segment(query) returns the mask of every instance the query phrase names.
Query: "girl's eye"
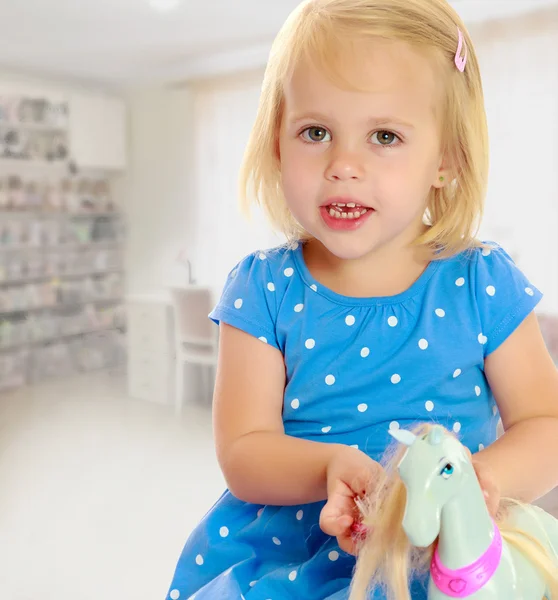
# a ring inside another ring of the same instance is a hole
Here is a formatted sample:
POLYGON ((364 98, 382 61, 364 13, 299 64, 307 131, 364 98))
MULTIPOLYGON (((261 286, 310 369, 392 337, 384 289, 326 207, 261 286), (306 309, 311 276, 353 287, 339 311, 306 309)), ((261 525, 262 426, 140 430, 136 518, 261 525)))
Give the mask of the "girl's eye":
POLYGON ((327 141, 331 141, 331 137, 329 133, 325 128, 319 127, 313 126, 315 127, 310 127, 304 130, 301 134, 304 140, 311 143, 316 143, 327 141))
POLYGON ((372 142, 376 145, 387 146, 393 146, 397 144, 393 143, 401 140, 395 133, 388 131, 380 131, 373 134, 372 139, 377 139, 377 142, 372 142))
POLYGON ((454 466, 449 463, 442 469, 441 474, 443 478, 448 479, 453 475, 454 471, 454 466))

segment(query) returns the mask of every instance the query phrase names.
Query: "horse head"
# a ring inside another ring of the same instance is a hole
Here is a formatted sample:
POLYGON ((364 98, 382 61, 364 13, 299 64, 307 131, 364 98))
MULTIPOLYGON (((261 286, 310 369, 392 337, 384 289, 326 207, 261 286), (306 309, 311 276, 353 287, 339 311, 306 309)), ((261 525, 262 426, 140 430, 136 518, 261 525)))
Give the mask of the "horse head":
POLYGON ((407 430, 390 431, 391 435, 398 441, 408 447, 398 467, 399 473, 407 491, 406 507, 403 522, 403 528, 411 544, 417 547, 429 547, 439 535, 442 512, 445 504, 457 494, 473 470, 466 450, 456 438, 448 434, 445 429, 434 425, 426 435, 417 435, 407 430))

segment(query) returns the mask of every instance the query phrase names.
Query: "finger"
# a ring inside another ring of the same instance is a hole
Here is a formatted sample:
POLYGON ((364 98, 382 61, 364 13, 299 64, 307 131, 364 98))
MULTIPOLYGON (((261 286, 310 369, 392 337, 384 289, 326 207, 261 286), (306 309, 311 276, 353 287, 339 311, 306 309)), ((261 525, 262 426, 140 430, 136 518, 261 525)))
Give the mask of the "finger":
POLYGON ((328 535, 336 537, 345 535, 353 523, 353 519, 350 515, 344 514, 333 514, 323 510, 320 516, 320 528, 328 535))
POLYGON ((355 556, 357 555, 358 551, 358 547, 356 541, 353 537, 349 535, 349 536, 344 535, 342 536, 338 536, 337 540, 340 547, 343 551, 355 556))

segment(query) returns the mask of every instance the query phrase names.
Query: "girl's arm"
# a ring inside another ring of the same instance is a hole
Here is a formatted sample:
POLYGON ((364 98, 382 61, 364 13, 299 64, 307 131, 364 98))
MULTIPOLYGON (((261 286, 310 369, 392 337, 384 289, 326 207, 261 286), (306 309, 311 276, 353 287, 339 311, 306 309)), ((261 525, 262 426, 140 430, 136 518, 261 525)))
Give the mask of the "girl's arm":
POLYGON ((485 372, 499 408, 505 432, 503 436, 492 445, 475 456, 475 460, 485 464, 493 472, 502 496, 514 498, 530 503, 541 497, 558 485, 558 372, 545 346, 535 314, 531 313, 517 329, 500 347, 487 357, 485 364, 485 372))
POLYGON ((287 436, 284 432, 282 413, 285 382, 285 366, 281 352, 238 329, 222 323, 214 403, 214 431, 218 459, 231 493, 241 500, 255 504, 294 505, 318 501, 327 499, 326 477, 328 464, 337 453, 354 450, 341 445, 312 442, 287 436))

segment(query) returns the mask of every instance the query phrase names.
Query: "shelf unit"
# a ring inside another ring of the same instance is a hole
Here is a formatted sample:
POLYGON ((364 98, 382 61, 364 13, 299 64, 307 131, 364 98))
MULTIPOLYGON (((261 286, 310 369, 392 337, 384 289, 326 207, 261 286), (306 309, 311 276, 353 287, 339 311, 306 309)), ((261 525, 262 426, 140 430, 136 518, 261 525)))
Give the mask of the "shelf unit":
POLYGON ((88 119, 102 118, 98 104, 88 104, 90 111, 73 114, 71 98, 48 99, 41 96, 19 93, 0 96, 0 390, 51 377, 111 366, 125 361, 125 328, 123 252, 124 232, 123 218, 111 200, 108 174, 114 165, 103 162, 99 153, 87 160, 78 152, 93 151, 86 145, 92 134, 88 119), (75 148, 80 130, 83 135, 80 148, 75 148), (76 172, 83 164, 89 170, 76 172))
POLYGON ((123 301, 124 270, 122 265, 123 239, 122 216, 117 212, 76 213, 30 210, 26 211, 0 211, 0 390, 51 377, 112 366, 125 360, 124 346, 125 316, 123 301), (56 243, 21 243, 17 236, 5 232, 11 228, 23 236, 26 228, 49 227, 65 241, 56 243), (73 226, 85 222, 87 238, 76 242, 70 235, 73 226), (96 225, 101 222, 106 226, 104 232, 114 236, 109 239, 96 239, 92 237, 101 230, 96 225))
POLYGON ((125 110, 123 101, 102 95, 77 91, 46 90, 13 82, 3 83, 0 98, 0 390, 51 377, 111 366, 125 361, 125 328, 123 246, 125 236, 123 218, 111 200, 109 175, 125 169, 125 110))

